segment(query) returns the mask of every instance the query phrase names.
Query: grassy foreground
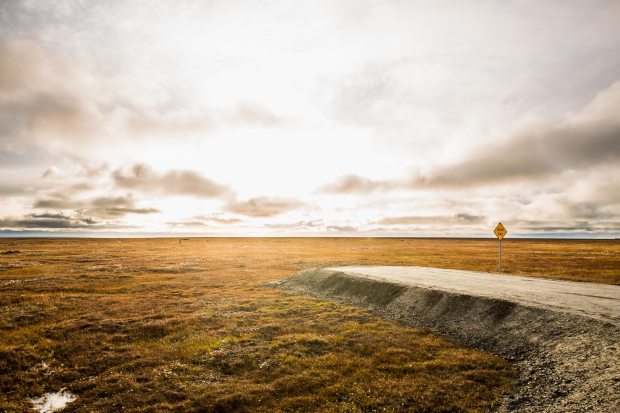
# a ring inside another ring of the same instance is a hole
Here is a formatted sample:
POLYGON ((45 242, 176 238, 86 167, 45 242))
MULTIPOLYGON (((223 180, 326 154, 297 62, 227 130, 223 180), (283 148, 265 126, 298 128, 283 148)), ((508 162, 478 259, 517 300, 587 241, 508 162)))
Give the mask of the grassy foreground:
MULTIPOLYGON (((489 240, 351 239, 272 239, 189 239, 179 244, 179 239, 65 240, 0 240, 0 411, 27 411, 31 405, 28 398, 65 387, 79 397, 64 411, 309 411, 489 411, 510 387, 515 370, 500 358, 458 346, 427 331, 405 327, 355 308, 265 288, 264 284, 305 268, 341 265, 421 265, 491 271, 496 267, 496 242, 489 240)), ((576 280, 620 284, 620 243, 613 242, 504 241, 504 271, 576 280)))

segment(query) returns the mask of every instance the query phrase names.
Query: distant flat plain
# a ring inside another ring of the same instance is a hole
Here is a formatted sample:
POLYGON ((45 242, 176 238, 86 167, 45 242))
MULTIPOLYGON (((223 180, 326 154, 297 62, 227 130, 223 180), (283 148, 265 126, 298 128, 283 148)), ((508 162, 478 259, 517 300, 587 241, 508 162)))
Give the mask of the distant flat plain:
MULTIPOLYGON (((510 388, 515 372, 513 366, 500 358, 459 346, 425 330, 410 328, 374 315, 361 309, 266 288, 265 283, 288 276, 301 269, 350 265, 412 265, 494 272, 497 265, 497 240, 485 239, 279 238, 193 238, 181 241, 170 239, 0 239, 0 411, 20 411, 30 406, 29 398, 66 388, 79 397, 64 410, 116 411, 122 406, 127 411, 373 411, 489 411, 510 388)), ((503 273, 620 285, 620 241, 503 240, 503 273)))

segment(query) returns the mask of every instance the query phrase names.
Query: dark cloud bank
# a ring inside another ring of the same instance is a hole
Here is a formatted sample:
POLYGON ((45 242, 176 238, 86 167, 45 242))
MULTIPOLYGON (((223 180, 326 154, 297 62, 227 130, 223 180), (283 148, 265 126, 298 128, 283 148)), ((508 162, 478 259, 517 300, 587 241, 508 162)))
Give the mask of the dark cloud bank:
POLYGON ((104 230, 107 229, 128 229, 134 227, 127 225, 122 225, 100 222, 90 217, 85 217, 78 213, 73 216, 69 216, 61 213, 42 213, 40 214, 30 214, 18 219, 5 218, 0 220, 0 228, 38 229, 42 230, 51 229, 67 229, 65 230, 78 229, 104 230))
POLYGON ((593 122, 588 124, 557 127, 541 131, 535 130, 526 133, 509 142, 484 148, 469 158, 457 164, 438 169, 427 176, 418 177, 410 182, 411 186, 428 186, 433 187, 482 185, 521 179, 537 179, 568 170, 586 169, 592 166, 620 162, 620 123, 610 124, 593 122))
POLYGON ((28 214, 21 218, 6 218, 0 219, 0 228, 55 229, 120 229, 133 228, 133 226, 111 222, 106 220, 116 220, 130 214, 153 214, 161 212, 154 208, 142 208, 136 207, 132 195, 113 197, 98 197, 88 200, 74 200, 70 198, 54 197, 36 200, 32 208, 45 210, 44 212, 28 214), (63 211, 61 212, 49 212, 49 210, 63 211), (66 211, 71 211, 69 215, 66 211))
POLYGON ((587 170, 595 167, 620 163, 620 80, 600 93, 584 111, 563 124, 552 126, 536 125, 503 142, 479 147, 466 158, 457 163, 437 167, 426 174, 417 174, 409 179, 397 180, 374 180, 356 175, 347 175, 319 189, 320 192, 340 194, 355 193, 368 193, 398 189, 451 188, 460 188, 523 180, 536 181, 570 170, 587 170))

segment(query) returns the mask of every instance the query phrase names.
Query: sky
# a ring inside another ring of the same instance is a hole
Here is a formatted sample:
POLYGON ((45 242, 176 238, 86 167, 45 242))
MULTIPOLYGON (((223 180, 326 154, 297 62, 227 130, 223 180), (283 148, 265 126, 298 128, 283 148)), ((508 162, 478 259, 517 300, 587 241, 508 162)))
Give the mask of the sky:
POLYGON ((313 1, 79 0, 0 0, 0 236, 33 235, 106 236, 137 235, 274 236, 489 236, 500 220, 512 236, 613 238, 620 236, 620 4, 617 0, 485 1, 432 1, 319 0, 313 1))

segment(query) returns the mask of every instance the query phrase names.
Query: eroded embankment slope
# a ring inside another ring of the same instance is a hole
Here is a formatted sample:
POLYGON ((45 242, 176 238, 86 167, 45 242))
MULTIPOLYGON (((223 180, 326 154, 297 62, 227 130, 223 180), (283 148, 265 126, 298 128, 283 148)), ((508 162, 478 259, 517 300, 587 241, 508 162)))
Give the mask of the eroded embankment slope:
POLYGON ((469 346, 492 352, 515 362, 520 372, 513 393, 506 397, 500 411, 538 412, 580 412, 584 411, 615 412, 620 404, 620 328, 610 323, 570 313, 551 310, 509 300, 458 293, 434 288, 427 288, 340 271, 336 269, 304 270, 275 284, 285 290, 331 298, 340 302, 361 306, 381 315, 398 320, 412 326, 429 328, 469 346))

